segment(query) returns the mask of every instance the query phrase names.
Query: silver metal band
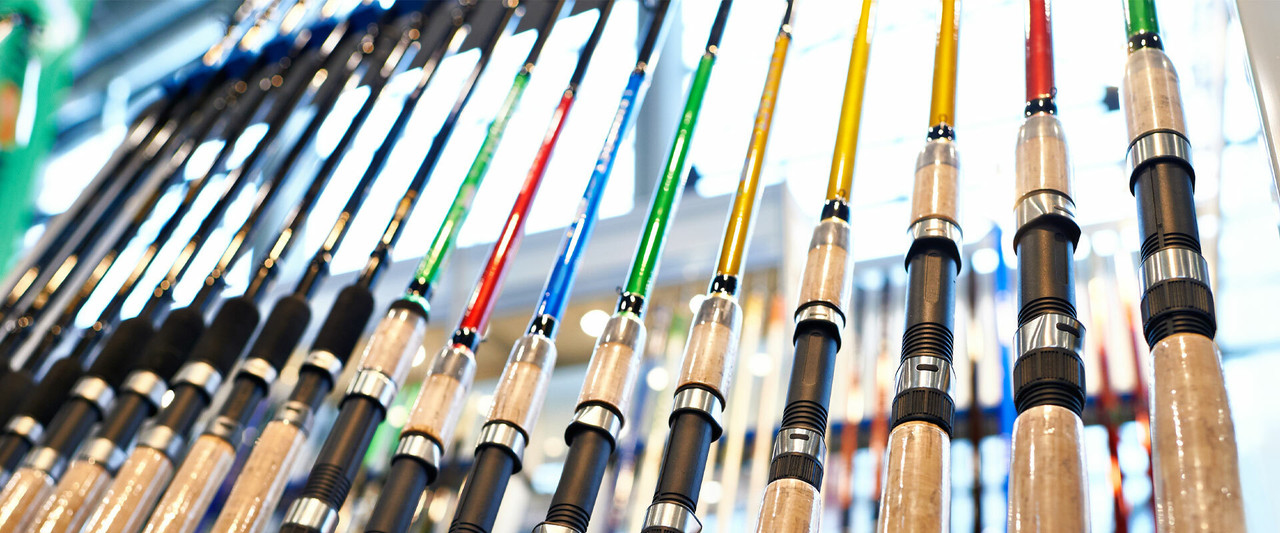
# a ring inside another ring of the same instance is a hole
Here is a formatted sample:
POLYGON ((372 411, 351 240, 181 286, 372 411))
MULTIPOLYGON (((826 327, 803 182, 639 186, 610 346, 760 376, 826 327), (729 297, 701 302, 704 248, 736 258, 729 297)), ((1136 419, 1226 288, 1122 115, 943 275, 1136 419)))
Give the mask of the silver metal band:
POLYGON ((835 326, 843 332, 846 322, 844 315, 839 311, 831 306, 819 301, 820 302, 810 302, 794 314, 794 322, 798 324, 805 321, 816 320, 827 322, 835 326))
POLYGON ((290 401, 285 403, 275 415, 275 420, 298 427, 305 434, 309 433, 314 422, 314 414, 312 409, 307 404, 297 401, 290 401))
POLYGON ((1142 288, 1144 294, 1153 285, 1162 281, 1181 278, 1195 280, 1207 286, 1211 285, 1207 262, 1202 255, 1189 248, 1174 247, 1160 250, 1156 252, 1143 261, 1140 273, 1142 288))
POLYGON ((491 421, 483 426, 477 444, 477 449, 484 445, 496 445, 504 447, 511 451, 518 460, 522 460, 524 451, 527 444, 527 438, 521 430, 511 423, 504 421, 491 421))
POLYGON ((1060 192, 1044 190, 1030 195, 1018 202, 1015 209, 1016 225, 1019 229, 1042 217, 1053 215, 1074 220, 1075 212, 1075 206, 1072 200, 1060 192))
POLYGON ((59 454, 56 449, 46 446, 42 446, 29 452, 22 462, 20 467, 33 469, 45 472, 55 479, 59 478, 66 465, 66 458, 59 454))
POLYGON ((699 533, 702 529, 702 525, 693 512, 682 506, 671 502, 658 502, 651 505, 647 510, 641 531, 646 531, 652 528, 672 529, 684 533, 699 533))
POLYGON ((442 374, 453 378, 462 383, 468 383, 473 380, 476 366, 474 355, 470 349, 465 346, 455 345, 449 345, 434 356, 430 361, 427 374, 431 375, 442 374))
POLYGON ((194 361, 183 365, 177 372, 172 380, 175 385, 179 383, 187 383, 198 387, 205 391, 211 399, 222 382, 222 375, 216 368, 204 361, 194 361))
POLYGON ((271 363, 261 358, 251 358, 243 361, 240 368, 239 372, 245 374, 255 377, 263 381, 266 385, 269 388, 278 376, 278 371, 271 363))
POLYGON ((409 434, 401 436, 392 457, 407 456, 416 458, 438 469, 441 465, 443 451, 438 443, 423 434, 409 434))
POLYGON ((132 373, 127 377, 122 386, 122 390, 135 393, 147 399, 153 407, 158 407, 162 403, 164 394, 168 388, 167 382, 154 372, 146 370, 140 370, 132 373))
POLYGON ((243 434, 243 424, 233 418, 225 416, 219 416, 212 420, 209 424, 204 433, 219 438, 230 444, 233 449, 238 448, 243 434))
POLYGON ((1126 161, 1126 174, 1132 175, 1134 171, 1149 161, 1160 159, 1179 159, 1190 165, 1192 149, 1190 143, 1184 136, 1168 131, 1156 131, 1147 133, 1135 140, 1128 150, 1126 161))
POLYGON ((939 390, 950 396, 954 397, 955 379, 954 370, 951 363, 944 358, 928 355, 915 355, 905 358, 900 365, 896 375, 897 391, 902 391, 915 388, 927 388, 939 390))
POLYGON ((90 402, 96 406, 101 414, 105 414, 110 408, 115 396, 114 390, 104 379, 94 376, 86 376, 77 381, 71 392, 71 397, 78 397, 90 402))
POLYGON ((623 421, 611 410, 601 405, 596 404, 592 404, 580 407, 576 410, 570 425, 578 424, 596 427, 600 428, 606 431, 615 442, 616 442, 623 424, 623 421))
POLYGON ((39 441, 44 429, 42 425, 33 417, 26 415, 21 415, 13 417, 5 428, 6 432, 17 436, 33 444, 39 441))
POLYGON ((351 382, 346 392, 347 396, 356 395, 365 396, 379 402, 384 409, 388 409, 397 392, 398 386, 390 377, 378 371, 365 369, 358 372, 351 382))
POLYGON ((1080 322, 1066 315, 1057 313, 1050 313, 1037 316, 1022 326, 1015 332, 1014 341, 1018 357, 1036 349, 1047 348, 1055 348, 1069 350, 1077 354, 1083 353, 1084 337, 1085 328, 1080 322))
POLYGON ((546 523, 545 522, 536 526, 532 531, 532 533, 584 533, 570 527, 558 524, 546 523))
POLYGON ((332 533, 336 530, 338 522, 338 512, 325 502, 315 498, 304 497, 296 500, 290 506, 283 521, 286 524, 292 524, 314 529, 323 533, 332 533))
POLYGON ((113 474, 120 468, 127 456, 124 450, 114 442, 106 438, 99 437, 88 442, 78 455, 78 459, 98 464, 113 474))
POLYGON ((137 446, 143 446, 152 448, 163 453, 172 461, 176 463, 185 445, 185 438, 166 425, 151 424, 140 432, 137 442, 137 446))
POLYGON ((723 402, 715 395, 708 390, 700 387, 689 387, 678 391, 675 395, 672 408, 672 413, 684 410, 695 410, 707 413, 718 428, 723 428, 721 417, 724 409, 723 402))
POLYGON ((826 450, 824 436, 814 431, 803 428, 784 428, 779 433, 774 442, 771 459, 775 459, 779 456, 785 454, 802 454, 815 458, 819 464, 824 463, 826 450))
POLYGON ((323 350, 312 350, 305 357, 302 364, 305 366, 310 366, 318 368, 328 372, 333 382, 336 382, 341 374, 343 367, 342 360, 330 352, 323 350))
POLYGON ((963 240, 962 231, 958 225, 950 221, 939 218, 924 218, 913 223, 908 230, 908 247, 914 241, 925 238, 940 238, 952 241, 958 249, 962 248, 963 240))

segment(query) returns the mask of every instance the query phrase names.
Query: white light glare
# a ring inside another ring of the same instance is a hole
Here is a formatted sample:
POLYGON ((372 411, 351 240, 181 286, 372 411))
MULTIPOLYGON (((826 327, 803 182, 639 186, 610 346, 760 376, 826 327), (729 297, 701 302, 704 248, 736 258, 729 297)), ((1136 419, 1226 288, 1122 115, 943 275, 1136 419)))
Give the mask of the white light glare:
POLYGON ((585 312, 580 319, 579 325, 584 333, 591 337, 598 337, 603 331, 610 317, 606 311, 595 309, 585 312))

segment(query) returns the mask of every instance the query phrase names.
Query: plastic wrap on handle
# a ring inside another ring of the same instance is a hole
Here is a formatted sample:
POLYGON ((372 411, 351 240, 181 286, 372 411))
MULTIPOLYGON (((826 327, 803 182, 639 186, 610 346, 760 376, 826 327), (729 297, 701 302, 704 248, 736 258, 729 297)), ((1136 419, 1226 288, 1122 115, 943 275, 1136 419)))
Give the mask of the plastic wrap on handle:
POLYGON ((1008 531, 1015 533, 1062 532, 1086 532, 1090 529, 1088 501, 1088 480, 1084 459, 1082 422, 1074 412, 1060 406, 1044 405, 1031 408, 1020 414, 1014 422, 1009 479, 1008 531))
POLYGON ((379 323, 363 352, 356 371, 375 371, 383 374, 392 379, 397 386, 403 385, 415 355, 421 347, 427 324, 426 318, 420 314, 404 308, 393 307, 379 323))
POLYGON ((784 478, 773 481, 766 488, 756 532, 761 533, 787 532, 792 533, 817 533, 820 529, 822 502, 821 494, 815 487, 803 481, 792 478, 784 478))
POLYGON ((1198 334, 1180 333, 1161 339, 1152 350, 1154 378, 1151 382, 1150 402, 1154 477, 1158 524, 1161 532, 1205 532, 1230 533, 1246 531, 1235 433, 1223 378, 1219 352, 1213 340, 1198 334))
POLYGON ((173 465, 164 453, 149 447, 139 446, 126 460, 99 503, 97 508, 91 516, 82 533, 136 533, 141 529, 158 499, 173 476, 173 465))
POLYGON ((543 335, 527 334, 516 341, 507 361, 494 393, 494 401, 488 413, 488 421, 506 421, 523 430, 526 435, 531 435, 544 404, 550 380, 556 364, 557 350, 554 342, 543 335))
POLYGON ((307 435, 298 425, 280 421, 271 421, 263 430, 223 506, 211 531, 226 533, 257 533, 265 530, 273 513, 280 501, 289 477, 303 452, 307 435))
POLYGON ((229 472, 235 460, 235 451, 229 443, 220 438, 209 435, 202 435, 192 445, 144 529, 144 533, 195 533, 223 481, 229 472))
POLYGON ((1055 116, 1047 114, 1037 114, 1026 119, 1020 129, 1016 149, 1016 198, 1021 199, 1034 192, 1043 191, 1052 191, 1073 199, 1071 172, 1065 136, 1061 123, 1055 116))
POLYGON ((426 435, 440 445, 442 450, 452 442, 452 438, 474 379, 475 369, 474 355, 465 346, 452 346, 442 350, 431 360, 428 372, 404 426, 403 433, 416 433, 426 435))
POLYGON ((31 524, 36 517, 39 505, 53 493, 54 485, 52 477, 46 472, 37 469, 24 467, 16 471, 0 493, 0 533, 27 533, 31 524))
POLYGON ((728 397, 738 357, 742 323, 742 311, 735 297, 717 293, 704 298, 694 318, 683 356, 683 361, 676 389, 692 384, 712 391, 723 401, 728 397))
POLYGON ((959 225, 958 181, 959 169, 958 155, 953 142, 947 139, 935 139, 928 142, 917 158, 911 206, 910 224, 929 218, 940 218, 959 225))
POLYGON ((848 312, 852 289, 853 263, 851 253, 851 230, 848 222, 837 218, 829 218, 820 222, 815 228, 808 248, 807 257, 801 281, 799 301, 802 305, 813 302, 824 302, 838 309, 843 313, 848 312))
POLYGON ((942 429, 933 424, 912 421, 901 424, 890 433, 887 449, 885 482, 876 531, 880 533, 912 532, 919 533, 945 533, 950 531, 950 439, 942 429))
POLYGON ((42 533, 76 533, 80 531, 97 503, 105 492, 112 480, 110 473, 101 465, 91 461, 77 460, 72 462, 56 486, 52 495, 46 499, 32 525, 31 531, 42 533))
POLYGON ((1128 55, 1123 82, 1123 104, 1130 143, 1153 130, 1171 130, 1186 136, 1186 128, 1179 88, 1179 80, 1175 68, 1163 50, 1146 46, 1128 55))
POLYGON ((609 406, 620 418, 631 412, 631 403, 639 372, 640 360, 643 354, 646 332, 643 322, 633 314, 615 314, 607 323, 602 333, 597 339, 578 401, 578 408, 591 402, 609 406))

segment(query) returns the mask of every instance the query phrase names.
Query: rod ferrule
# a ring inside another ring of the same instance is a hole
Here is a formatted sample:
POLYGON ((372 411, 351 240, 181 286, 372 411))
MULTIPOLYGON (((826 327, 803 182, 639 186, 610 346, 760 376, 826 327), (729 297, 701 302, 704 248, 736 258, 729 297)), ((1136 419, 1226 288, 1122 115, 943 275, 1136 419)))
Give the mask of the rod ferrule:
POLYGON ((27 415, 14 416, 5 427, 5 432, 21 438, 32 444, 39 442, 44 430, 43 425, 38 422, 34 417, 27 415))
POLYGON ((329 351, 323 350, 311 350, 304 358, 302 365, 319 369, 327 373, 330 378, 331 383, 336 383, 342 371, 344 365, 341 359, 329 351))
POLYGON ((774 440, 769 473, 770 483, 779 479, 797 479, 816 488, 820 488, 824 474, 824 467, 826 448, 824 436, 818 432, 807 428, 791 427, 782 429, 774 440))
POLYGON ((432 470, 437 472, 442 462, 443 451, 440 444, 425 435, 415 433, 401 436, 393 454, 392 458, 407 457, 415 459, 423 463, 432 470))
POLYGON ((314 412, 312 408, 304 402, 296 401, 289 401, 282 405, 276 414, 274 420, 297 427, 304 434, 309 434, 314 422, 314 412))
POLYGON ((315 498, 303 497, 294 501, 290 506, 284 518, 283 523, 298 526, 323 533, 332 533, 337 530, 338 520, 338 511, 325 502, 315 498))
POLYGON ((259 380, 268 389, 278 376, 278 371, 271 363, 264 359, 255 357, 244 360, 242 363, 238 373, 242 375, 250 376, 259 380))
POLYGON ((723 432, 722 416, 724 409, 724 402, 716 394, 705 388, 698 386, 691 386, 678 390, 675 394, 669 422, 674 422, 675 417, 681 412, 690 411, 704 414, 712 424, 712 441, 717 440, 723 432))
MULTIPOLYGON (((959 250, 962 249, 963 237, 962 229, 955 223, 946 219, 936 218, 926 218, 912 222, 907 231, 909 248, 914 247, 915 243, 922 240, 936 239, 946 241, 953 247, 955 256, 959 257, 959 250)), ((909 262, 911 253, 906 257, 909 262)))
MULTIPOLYGON (((1074 221, 1076 207, 1073 201, 1065 195, 1055 191, 1044 190, 1033 193, 1019 201, 1015 209, 1016 227, 1019 231, 1047 217, 1058 217, 1074 221)), ((1078 240, 1078 232, 1076 232, 1076 240, 1078 240)))
POLYGON ((569 432, 572 432, 575 426, 587 426, 597 428, 608 434, 612 442, 616 443, 623 425, 623 419, 612 410, 599 404, 588 404, 579 407, 575 412, 569 426, 569 432))
POLYGON ((67 464, 66 458, 61 454, 55 448, 47 446, 41 446, 28 453, 21 463, 20 468, 28 468, 41 471, 46 473, 51 477, 55 479, 60 477, 67 464))
POLYGON ((175 386, 181 383, 190 384, 203 391, 208 398, 212 398, 222 381, 222 375, 215 367, 205 361, 193 361, 186 364, 179 369, 172 380, 175 386))
POLYGON ((168 389, 168 385, 164 379, 154 372, 147 370, 139 370, 130 374, 121 386, 121 391, 131 392, 147 400, 153 408, 158 408, 162 403, 164 394, 168 389))
POLYGON ((1188 248, 1176 247, 1170 247, 1158 251, 1145 258, 1139 271, 1142 291, 1145 293, 1158 283, 1178 279, 1189 279, 1197 282, 1207 287, 1211 284, 1207 262, 1200 253, 1188 248))
POLYGON ((1059 313, 1046 313, 1033 317, 1015 332, 1014 343, 1019 353, 1012 372, 1015 407, 1019 413, 1036 406, 1051 405, 1062 407, 1080 415, 1083 411, 1085 400, 1085 369, 1080 354, 1083 350, 1085 329, 1082 324, 1070 316, 1059 313))
POLYGON ((654 531, 682 533, 700 533, 702 529, 702 524, 693 512, 681 505, 670 502, 658 502, 653 504, 647 509, 643 523, 642 531, 654 531))
POLYGON ((1020 356, 1040 348, 1051 348, 1071 351, 1078 354, 1083 351, 1085 328, 1079 321, 1065 314, 1049 313, 1036 316, 1018 328, 1015 333, 1014 342, 1020 356))
POLYGON ((949 435, 953 424, 955 407, 954 402, 955 374, 951 362, 946 358, 933 355, 907 355, 901 362, 896 376, 897 392, 891 407, 891 426, 896 427, 904 422, 916 420, 928 422, 939 426, 949 435))
POLYGON ((93 405, 100 413, 105 415, 109 410, 115 398, 114 388, 102 378, 90 375, 82 377, 74 386, 69 396, 81 398, 93 405))
POLYGON ((482 427, 476 447, 477 451, 484 446, 495 446, 503 448, 515 458, 516 462, 515 472, 518 472, 528 440, 526 434, 518 427, 506 421, 490 421, 482 427))
POLYGON ((345 392, 345 396, 362 396, 370 398, 379 403, 383 410, 389 409, 397 393, 398 387, 394 380, 382 372, 375 370, 360 370, 355 376, 345 392))
POLYGON ((137 441, 137 446, 142 446, 152 448, 166 455, 171 462, 177 462, 185 445, 185 438, 169 426, 158 424, 150 424, 140 432, 137 441))
POLYGON ((93 463, 103 467, 107 471, 113 474, 119 469, 127 457, 125 450, 109 439, 100 437, 89 441, 78 454, 77 459, 93 463))

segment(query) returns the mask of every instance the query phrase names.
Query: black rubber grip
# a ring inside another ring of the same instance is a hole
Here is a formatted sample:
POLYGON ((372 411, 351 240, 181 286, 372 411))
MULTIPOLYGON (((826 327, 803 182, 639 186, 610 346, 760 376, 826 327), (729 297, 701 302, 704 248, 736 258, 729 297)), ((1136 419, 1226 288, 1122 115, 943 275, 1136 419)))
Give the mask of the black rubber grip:
POLYGON ((900 424, 910 421, 921 421, 937 425, 947 434, 951 434, 954 417, 955 408, 953 400, 946 392, 933 388, 910 388, 899 392, 893 400, 890 413, 891 427, 895 428, 900 424))
POLYGON ((361 466, 362 461, 369 448, 375 429, 383 421, 385 413, 378 401, 362 396, 349 396, 342 402, 338 417, 318 454, 301 496, 315 498, 327 503, 335 510, 340 509, 345 501, 352 484, 361 466))
POLYGON ((691 511, 696 511, 706 465, 709 457, 709 448, 714 439, 712 429, 713 423, 704 411, 684 410, 673 413, 670 419, 670 430, 656 487, 653 503, 668 502, 680 505, 691 511))
POLYGON ((135 317, 124 321, 112 332, 88 373, 102 378, 117 387, 134 365, 147 360, 145 354, 142 359, 135 359, 139 353, 145 353, 143 347, 148 345, 155 331, 150 321, 142 317, 135 317))
POLYGON ((807 327, 811 320, 796 325, 794 364, 788 388, 787 401, 780 427, 789 428, 805 428, 822 434, 826 432, 830 398, 838 343, 829 330, 819 327, 807 327))
POLYGON ((572 435, 562 474, 546 518, 547 523, 566 525, 578 531, 586 531, 596 502, 610 457, 614 451, 613 440, 602 430, 583 427, 572 435))
POLYGON ((424 464, 415 458, 401 456, 392 460, 389 473, 373 511, 365 528, 366 533, 405 533, 410 527, 418 502, 429 483, 428 471, 424 464))
POLYGON ((33 443, 24 438, 11 433, 0 435, 0 468, 5 472, 11 472, 15 470, 25 455, 34 447, 33 443))
POLYGON ((206 331, 199 339, 191 353, 191 361, 203 361, 211 365, 225 376, 235 364, 257 327, 260 317, 257 307, 253 300, 245 297, 238 297, 224 303, 206 331))
POLYGON ((35 386, 34 381, 29 373, 25 371, 8 370, 0 379, 0 424, 6 424, 15 415, 26 398, 29 391, 35 386))
POLYGON ((1085 367, 1079 355, 1070 350, 1058 348, 1041 348, 1032 350, 1017 359, 1012 374, 1015 407, 1019 413, 1036 406, 1053 405, 1069 409, 1078 415, 1082 414, 1085 401, 1085 367))
POLYGON ((316 336, 312 349, 329 352, 345 364, 354 350, 373 312, 375 299, 369 289, 359 285, 352 285, 343 289, 334 301, 333 306, 316 336))
POLYGON ((515 457, 505 448, 494 446, 483 446, 478 450, 469 475, 462 489, 449 531, 455 533, 488 533, 492 531, 505 492, 516 465, 515 457))
POLYGON ((171 312, 150 342, 146 343, 143 356, 137 368, 139 370, 148 370, 168 381, 187 360, 197 340, 201 335, 205 328, 203 314, 197 308, 187 307, 171 312))
POLYGON ((19 415, 31 416, 42 425, 48 424, 53 418, 71 390, 84 373, 79 361, 71 358, 64 358, 54 364, 32 393, 28 396, 19 409, 19 415))
POLYGON ((277 302, 272 310, 248 353, 248 358, 260 358, 271 364, 277 371, 284 366, 305 332, 311 316, 310 308, 306 299, 297 295, 292 295, 277 302))

